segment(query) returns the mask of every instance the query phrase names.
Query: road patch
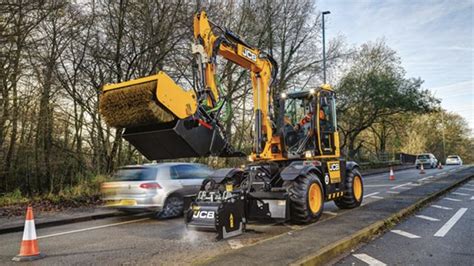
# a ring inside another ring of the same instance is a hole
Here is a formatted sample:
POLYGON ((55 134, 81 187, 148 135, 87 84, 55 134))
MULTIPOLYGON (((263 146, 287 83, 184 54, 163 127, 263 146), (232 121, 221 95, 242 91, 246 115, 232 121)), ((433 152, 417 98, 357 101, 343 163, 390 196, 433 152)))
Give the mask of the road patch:
POLYGON ((238 239, 231 239, 226 241, 228 242, 228 243, 232 250, 233 249, 238 249, 244 247, 244 246, 240 240, 238 239))

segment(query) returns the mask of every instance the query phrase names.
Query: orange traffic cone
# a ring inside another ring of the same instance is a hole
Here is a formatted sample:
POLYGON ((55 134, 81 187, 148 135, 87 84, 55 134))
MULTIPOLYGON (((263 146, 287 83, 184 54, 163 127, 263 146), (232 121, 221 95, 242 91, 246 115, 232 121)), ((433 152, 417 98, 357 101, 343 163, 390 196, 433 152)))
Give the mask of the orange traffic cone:
POLYGON ((443 169, 443 166, 441 162, 439 162, 438 167, 438 169, 443 169))
POLYGON ((418 174, 425 174, 424 167, 422 163, 420 166, 420 173, 418 174))
POLYGON ((389 180, 391 181, 395 180, 395 175, 394 174, 393 167, 390 167, 390 173, 389 180))
POLYGON ((40 253, 38 246, 33 214, 33 210, 30 205, 27 210, 23 236, 20 249, 20 253, 11 260, 16 261, 30 261, 42 258, 46 255, 40 253))

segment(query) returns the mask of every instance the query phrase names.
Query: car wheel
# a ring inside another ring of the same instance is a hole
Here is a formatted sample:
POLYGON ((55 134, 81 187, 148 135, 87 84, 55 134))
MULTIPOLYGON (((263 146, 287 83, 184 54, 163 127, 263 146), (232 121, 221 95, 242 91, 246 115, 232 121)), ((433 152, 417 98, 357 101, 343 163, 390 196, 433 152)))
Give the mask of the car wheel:
POLYGON ((183 214, 184 202, 183 198, 178 196, 171 196, 166 199, 166 200, 162 210, 161 211, 157 213, 156 217, 159 218, 169 218, 181 216, 183 214))

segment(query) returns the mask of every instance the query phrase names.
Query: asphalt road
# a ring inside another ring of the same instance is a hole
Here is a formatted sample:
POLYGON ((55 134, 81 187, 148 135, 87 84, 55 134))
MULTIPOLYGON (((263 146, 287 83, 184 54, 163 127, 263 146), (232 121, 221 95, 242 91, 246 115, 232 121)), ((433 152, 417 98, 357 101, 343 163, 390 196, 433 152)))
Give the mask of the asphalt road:
POLYGON ((396 226, 382 236, 358 249, 338 262, 337 265, 474 265, 474 181, 470 181, 447 194, 438 200, 430 204, 402 223, 396 226))
MULTIPOLYGON (((181 218, 165 220, 158 220, 143 216, 126 216, 78 223, 41 229, 37 230, 38 239, 41 252, 45 253, 47 257, 34 263, 47 265, 56 264, 93 264, 98 262, 106 264, 141 264, 145 263, 164 264, 188 264, 211 257, 231 249, 237 249, 299 228, 300 226, 288 224, 252 224, 248 226, 249 232, 236 238, 218 242, 214 240, 215 233, 187 231, 181 218)), ((364 177, 365 193, 363 204, 368 204, 394 195, 399 192, 414 186, 440 178, 449 178, 449 173, 461 169, 455 165, 441 170, 437 169, 426 169, 426 174, 420 175, 418 170, 412 169, 395 172, 396 180, 389 181, 389 173, 364 177)), ((10 259, 18 253, 22 234, 21 232, 0 235, 0 264, 14 263, 10 259)), ((341 214, 344 210, 340 210, 332 203, 325 203, 325 212, 321 220, 326 220, 341 214)))

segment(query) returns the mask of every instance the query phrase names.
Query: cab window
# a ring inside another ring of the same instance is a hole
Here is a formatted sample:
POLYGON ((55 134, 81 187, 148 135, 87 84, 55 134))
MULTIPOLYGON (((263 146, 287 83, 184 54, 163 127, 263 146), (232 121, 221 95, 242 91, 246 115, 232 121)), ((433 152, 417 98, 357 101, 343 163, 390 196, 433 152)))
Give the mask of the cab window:
POLYGON ((289 99, 285 104, 285 116, 289 118, 289 122, 294 126, 295 125, 310 112, 309 105, 308 103, 309 99, 293 98, 294 99, 289 99))

